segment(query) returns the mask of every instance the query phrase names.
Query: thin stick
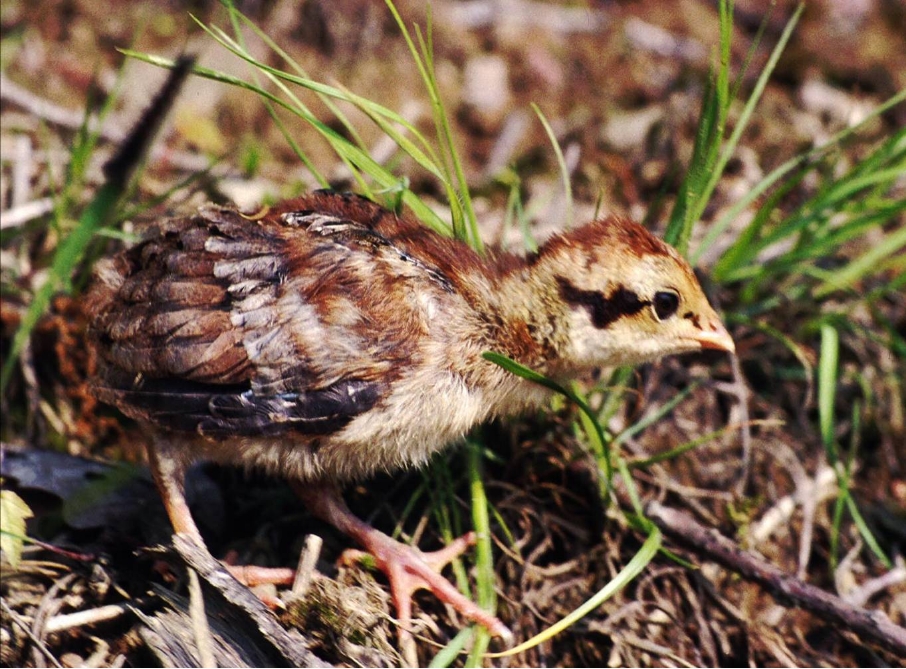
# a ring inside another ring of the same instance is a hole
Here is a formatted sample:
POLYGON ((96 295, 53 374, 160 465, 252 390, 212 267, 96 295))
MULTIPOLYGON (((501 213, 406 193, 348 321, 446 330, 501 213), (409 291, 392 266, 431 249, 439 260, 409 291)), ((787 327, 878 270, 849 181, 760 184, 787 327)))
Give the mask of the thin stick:
POLYGON ((306 536, 303 548, 300 555, 294 580, 291 591, 291 599, 296 599, 304 597, 310 587, 315 569, 315 566, 320 555, 323 541, 318 535, 310 534, 306 536))
POLYGON ((93 625, 98 623, 112 621, 125 613, 129 613, 135 607, 141 606, 148 600, 139 600, 120 604, 113 604, 71 613, 55 615, 48 619, 43 631, 48 634, 62 632, 70 629, 93 625))
POLYGON ((7 617, 13 622, 22 629, 39 651, 43 653, 54 666, 62 669, 62 665, 42 641, 36 637, 25 621, 14 611, 9 607, 3 599, 0 599, 0 606, 7 617))
POLYGON ((237 582, 208 552, 197 545, 191 536, 177 533, 173 537, 173 545, 188 566, 195 570, 201 579, 219 591, 229 604, 241 610, 258 629, 264 639, 286 658, 293 666, 308 667, 322 667, 329 666, 312 653, 299 633, 294 630, 288 632, 249 590, 237 582))
POLYGON ((187 570, 189 579, 188 587, 190 598, 189 610, 192 623, 195 640, 199 655, 200 666, 212 668, 217 666, 213 651, 213 641, 205 610, 204 598, 197 572, 191 568, 187 570))
POLYGON ((646 508, 646 515, 668 535, 696 551, 746 578, 763 586, 776 598, 792 601, 797 605, 850 630, 863 640, 871 639, 880 646, 900 656, 906 656, 906 629, 895 624, 881 611, 869 611, 853 606, 836 596, 820 589, 784 572, 761 558, 742 550, 733 542, 712 529, 700 524, 687 514, 664 506, 657 502, 650 502, 646 508))

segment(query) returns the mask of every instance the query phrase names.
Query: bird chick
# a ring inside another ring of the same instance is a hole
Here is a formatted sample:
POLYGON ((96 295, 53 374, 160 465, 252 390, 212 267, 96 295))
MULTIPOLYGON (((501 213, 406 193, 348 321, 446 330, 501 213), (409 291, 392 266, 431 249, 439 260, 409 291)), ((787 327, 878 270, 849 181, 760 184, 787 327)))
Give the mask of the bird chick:
POLYGON ((89 298, 91 340, 102 363, 95 387, 98 398, 158 430, 148 456, 173 527, 204 545, 184 499, 183 474, 192 461, 203 460, 258 468, 290 479, 311 511, 359 541, 387 574, 403 631, 411 618, 411 591, 425 586, 468 618, 506 638, 506 626, 459 593, 438 571, 475 539, 470 534, 435 555, 402 545, 355 517, 342 501, 340 486, 380 472, 418 465, 483 421, 545 404, 550 392, 483 359, 482 353, 493 350, 556 379, 566 379, 601 366, 633 364, 670 354, 709 349, 733 351, 735 346, 685 260, 641 226, 619 218, 607 218, 555 236, 528 258, 505 254, 481 256, 462 242, 441 236, 410 217, 391 212, 359 196, 322 191, 272 207, 251 218, 232 208, 209 206, 190 217, 163 222, 140 244, 99 264, 89 298))

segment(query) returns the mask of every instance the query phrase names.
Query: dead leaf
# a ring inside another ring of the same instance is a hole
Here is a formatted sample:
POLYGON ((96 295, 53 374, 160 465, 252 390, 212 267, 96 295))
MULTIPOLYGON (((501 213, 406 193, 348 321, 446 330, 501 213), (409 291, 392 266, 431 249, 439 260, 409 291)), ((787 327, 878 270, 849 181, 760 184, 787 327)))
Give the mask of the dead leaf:
POLYGON ((16 493, 3 489, 0 493, 0 549, 5 553, 10 565, 16 570, 19 566, 24 541, 26 534, 26 520, 34 515, 30 508, 16 493))

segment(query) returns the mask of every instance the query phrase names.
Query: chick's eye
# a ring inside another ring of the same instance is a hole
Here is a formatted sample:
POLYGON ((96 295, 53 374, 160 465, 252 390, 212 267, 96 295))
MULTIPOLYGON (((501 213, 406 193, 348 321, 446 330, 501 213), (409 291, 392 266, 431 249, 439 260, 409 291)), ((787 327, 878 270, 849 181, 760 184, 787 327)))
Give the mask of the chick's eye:
POLYGON ((675 292, 669 291, 659 291, 654 295, 653 306, 657 318, 662 321, 667 319, 675 314, 679 306, 679 297, 675 292))

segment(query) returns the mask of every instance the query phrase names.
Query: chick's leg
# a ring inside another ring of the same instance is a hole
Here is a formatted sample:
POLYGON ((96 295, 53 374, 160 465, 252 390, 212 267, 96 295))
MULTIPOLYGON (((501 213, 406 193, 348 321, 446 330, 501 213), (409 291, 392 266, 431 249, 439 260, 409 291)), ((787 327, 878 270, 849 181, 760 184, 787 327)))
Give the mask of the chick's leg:
MULTIPOLYGON (((197 546, 207 549, 206 545, 194 520, 185 497, 185 475, 186 465, 183 459, 172 453, 166 443, 162 439, 147 447, 151 471, 175 533, 187 535, 197 546)), ((268 568, 249 565, 228 565, 223 565, 231 575, 246 586, 270 583, 277 585, 287 585, 292 583, 294 578, 294 570, 285 568, 268 568)))
POLYGON ((467 598, 439 573, 444 566, 460 555, 475 542, 475 534, 471 533, 459 538, 445 548, 435 552, 425 553, 414 547, 400 543, 361 520, 350 511, 337 488, 332 485, 295 484, 295 489, 313 513, 336 527, 359 543, 375 558, 377 566, 386 574, 390 582, 392 597, 398 613, 401 637, 407 634, 411 617, 411 595, 420 588, 428 588, 442 601, 450 605, 466 618, 484 626, 493 634, 500 637, 508 644, 512 641, 512 634, 502 622, 467 598))
POLYGON ((188 535, 198 546, 205 547, 204 541, 193 518, 185 497, 185 465, 182 460, 173 456, 163 441, 159 440, 147 447, 149 463, 155 483, 160 494, 175 533, 188 535))

